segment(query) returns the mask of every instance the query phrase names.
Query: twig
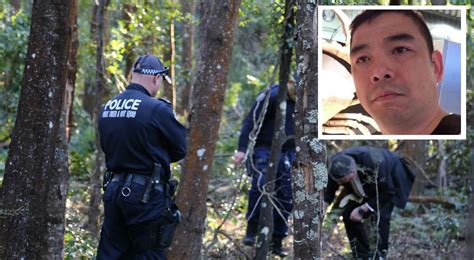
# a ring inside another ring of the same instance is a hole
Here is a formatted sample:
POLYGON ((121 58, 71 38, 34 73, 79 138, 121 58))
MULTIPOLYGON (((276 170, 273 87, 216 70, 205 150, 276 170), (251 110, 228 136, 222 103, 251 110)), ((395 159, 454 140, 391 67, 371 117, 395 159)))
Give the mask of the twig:
POLYGON ((223 231, 222 230, 218 230, 218 233, 224 236, 228 239, 233 243, 234 243, 234 244, 239 252, 240 252, 244 255, 246 259, 251 259, 251 257, 243 250, 242 249, 239 244, 240 243, 236 241, 226 233, 223 231))

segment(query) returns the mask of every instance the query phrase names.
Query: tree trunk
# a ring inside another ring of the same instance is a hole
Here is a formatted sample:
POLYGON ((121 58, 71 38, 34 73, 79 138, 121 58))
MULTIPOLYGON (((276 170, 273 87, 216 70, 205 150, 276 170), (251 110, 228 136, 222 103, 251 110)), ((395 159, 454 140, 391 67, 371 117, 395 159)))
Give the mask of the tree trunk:
MULTIPOLYGON (((83 99, 83 109, 93 118, 96 94, 95 91, 96 90, 95 86, 94 77, 90 74, 86 74, 86 76, 83 96, 82 101, 83 99)), ((98 2, 94 0, 94 6, 92 12, 92 19, 90 23, 90 35, 92 42, 95 42, 96 38, 97 22, 98 2)), ((92 66, 87 63, 89 70, 90 72, 96 68, 92 68, 92 66)))
POLYGON ((438 169, 438 186, 441 191, 445 190, 447 187, 447 164, 446 166, 447 160, 447 156, 444 141, 442 140, 438 140, 438 150, 440 154, 441 160, 438 169))
POLYGON ((199 26, 199 32, 200 54, 197 59, 198 65, 194 87, 193 103, 188 140, 188 151, 183 166, 183 170, 180 182, 180 189, 177 195, 177 203, 183 214, 183 220, 177 229, 174 241, 168 259, 190 259, 199 256, 205 227, 207 190, 218 134, 231 58, 235 26, 237 20, 240 0, 223 0, 219 1, 209 0, 201 0, 202 15, 199 26))
MULTIPOLYGON (((275 112, 275 121, 272 146, 270 156, 270 160, 267 172, 265 175, 265 183, 263 187, 262 200, 260 212, 258 240, 257 245, 255 259, 266 259, 269 249, 269 243, 273 233, 273 205, 270 201, 275 199, 274 195, 275 183, 281 153, 281 149, 287 138, 285 131, 286 119, 286 106, 278 106, 275 112), (268 228, 268 232, 263 231, 268 228)), ((281 40, 280 59, 279 82, 279 88, 277 96, 277 104, 286 103, 287 97, 287 85, 289 78, 290 69, 293 51, 292 43, 294 38, 294 25, 295 21, 294 0, 285 0, 285 18, 283 34, 281 40)))
POLYGON ((2 209, 0 237, 0 259, 62 259, 65 215, 65 205, 68 185, 68 159, 65 135, 65 96, 67 77, 67 62, 71 40, 71 28, 70 23, 76 1, 34 1, 33 5, 28 50, 16 120, 6 166, 2 190, 2 209))
POLYGON ((181 0, 182 12, 185 17, 183 24, 182 47, 182 75, 180 75, 183 79, 181 90, 181 101, 178 107, 178 113, 184 115, 188 114, 190 99, 190 95, 192 87, 193 48, 194 28, 193 20, 195 11, 195 0, 181 0))
POLYGON ((296 49, 298 82, 296 83, 297 97, 295 111, 295 134, 297 157, 298 164, 294 168, 292 183, 294 198, 294 249, 295 259, 313 259, 321 257, 321 224, 323 216, 323 189, 327 186, 326 149, 325 143, 317 139, 317 109, 318 105, 317 60, 317 21, 315 15, 317 11, 316 2, 297 0, 298 5, 296 18, 297 22, 297 40, 296 49))
POLYGON ((96 40, 97 44, 96 55, 96 83, 94 91, 95 95, 93 107, 94 107, 93 118, 95 129, 95 165, 93 173, 91 177, 91 195, 89 203, 89 210, 88 229, 94 237, 98 237, 100 229, 100 219, 101 211, 100 207, 101 197, 101 179, 105 169, 105 156, 100 145, 100 138, 97 123, 97 119, 100 115, 102 104, 103 94, 105 87, 105 71, 103 54, 104 44, 104 31, 108 0, 99 0, 97 11, 97 29, 96 40))
POLYGON ((471 171, 470 173, 471 179, 470 181, 471 185, 471 194, 470 203, 469 218, 467 226, 468 227, 466 233, 467 233, 466 238, 467 244, 466 242, 467 248, 466 259, 473 259, 474 257, 474 246, 474 147, 471 147, 471 168, 470 166, 471 171))
MULTIPOLYGON (((169 34, 168 32, 169 39, 169 48, 165 52, 164 59, 166 63, 168 63, 170 70, 170 75, 172 82, 170 85, 167 81, 163 81, 163 97, 171 102, 174 111, 176 103, 176 85, 174 75, 175 77, 175 34, 174 17, 169 17, 169 34)), ((174 0, 171 0, 171 5, 174 5, 174 0)))
POLYGON ((12 13, 12 15, 16 14, 21 8, 21 1, 19 0, 11 0, 10 3, 13 8, 12 13))
MULTIPOLYGON (((125 46, 126 50, 124 54, 125 58, 125 63, 124 78, 128 78, 130 72, 134 62, 135 56, 132 39, 132 35, 130 34, 126 34, 125 33, 124 38, 127 42, 125 46)), ((122 15, 122 19, 124 23, 130 26, 131 17, 130 14, 136 12, 137 9, 135 5, 133 4, 128 3, 124 3, 123 11, 122 15)))
MULTIPOLYGON (((400 149, 401 153, 411 158, 422 168, 424 168, 426 157, 425 159, 426 151, 426 141, 422 140, 404 140, 406 141, 401 141, 400 145, 402 148, 400 149)), ((415 196, 420 196, 424 194, 426 184, 430 181, 422 174, 417 174, 415 180, 413 187, 412 186, 411 194, 415 196)))
MULTIPOLYGON (((74 94, 76 77, 77 67, 77 60, 76 58, 78 50, 79 44, 78 34, 77 27, 77 4, 73 4, 74 9, 73 11, 74 15, 71 15, 71 21, 70 21, 72 37, 70 51, 69 49, 68 64, 68 69, 67 73, 68 77, 66 87, 66 110, 65 114, 66 124, 66 139, 69 144, 70 140, 71 132, 74 126, 73 119, 73 112, 74 94)), ((76 2, 78 0, 73 0, 76 2)))

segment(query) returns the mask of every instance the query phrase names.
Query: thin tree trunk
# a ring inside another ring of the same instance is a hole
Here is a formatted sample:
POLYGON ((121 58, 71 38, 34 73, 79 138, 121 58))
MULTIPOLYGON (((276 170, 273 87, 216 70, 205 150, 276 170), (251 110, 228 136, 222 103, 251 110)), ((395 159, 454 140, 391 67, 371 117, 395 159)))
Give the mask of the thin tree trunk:
MULTIPOLYGON (((166 81, 163 82, 163 97, 171 102, 174 111, 176 103, 176 85, 174 75, 175 77, 175 36, 174 17, 169 18, 169 34, 168 32, 169 40, 169 48, 165 52, 164 58, 166 63, 168 63, 170 70, 170 75, 173 82, 170 84, 166 81)), ((174 0, 171 0, 171 4, 174 5, 174 0)))
POLYGON ((62 259, 65 215, 65 205, 68 186, 67 147, 65 135, 65 96, 67 77, 67 62, 71 39, 71 28, 69 23, 74 13, 76 1, 34 1, 33 5, 28 49, 16 121, 6 165, 2 191, 2 215, 0 219, 0 259, 62 259))
MULTIPOLYGON (((287 138, 285 131, 286 119, 286 106, 277 106, 275 113, 275 121, 272 146, 270 156, 270 160, 267 172, 265 176, 264 192, 262 194, 262 201, 260 210, 259 231, 255 259, 266 259, 269 249, 270 238, 272 237, 274 227, 273 226, 273 205, 270 201, 275 199, 274 195, 275 181, 279 164, 282 147, 287 138)), ((277 104, 286 103, 287 97, 287 85, 289 78, 290 69, 293 51, 293 47, 289 44, 294 40, 294 32, 295 14, 294 9, 295 5, 294 0, 285 0, 285 16, 284 29, 281 39, 280 59, 279 82, 279 88, 277 96, 277 104)))
POLYGON ((466 233, 467 233, 466 238, 467 252, 466 254, 467 258, 465 259, 474 259, 474 245, 474 232, 474 147, 471 147, 471 155, 470 153, 471 161, 470 173, 471 179, 470 181, 471 185, 471 194, 470 203, 469 218, 467 226, 468 227, 466 233))
POLYGON ((12 15, 17 13, 21 8, 21 1, 19 0, 11 0, 10 3, 12 5, 13 9, 12 11, 13 11, 12 15))
POLYGON ((317 19, 315 15, 317 8, 315 1, 297 0, 298 5, 296 18, 297 22, 297 40, 296 49, 298 81, 296 85, 297 93, 295 124, 295 134, 297 157, 298 164, 294 168, 292 183, 294 198, 294 247, 295 259, 313 259, 321 257, 321 224, 323 216, 323 189, 327 186, 326 149, 325 143, 317 139, 317 113, 318 101, 317 64, 317 19))
MULTIPOLYGON (((423 167, 425 164, 426 145, 426 141, 422 140, 406 140, 400 142, 399 146, 401 146, 401 153, 405 154, 414 160, 419 166, 423 167)), ((416 196, 420 196, 424 194, 426 184, 430 181, 423 175, 419 173, 415 179, 414 184, 412 188, 411 194, 416 196)))
MULTIPOLYGON (((83 99, 83 109, 93 118, 94 111, 94 107, 96 95, 95 91, 96 89, 96 85, 94 81, 95 77, 90 74, 86 74, 86 76, 83 96, 82 101, 83 99)), ((98 2, 94 0, 94 5, 92 11, 92 19, 90 23, 90 36, 93 43, 96 39, 97 22, 98 2)), ((91 66, 90 71, 96 69, 91 66)))
POLYGON ((177 203, 183 214, 183 221, 178 226, 172 248, 168 259, 190 259, 199 257, 205 225, 207 190, 217 140, 230 65, 235 27, 238 15, 240 0, 223 0, 219 1, 209 0, 201 0, 202 15, 199 26, 199 32, 200 54, 197 60, 199 65, 196 74, 196 81, 194 87, 193 105, 188 140, 188 151, 183 166, 183 170, 180 182, 180 189, 177 195, 177 203))
MULTIPOLYGON (((69 144, 71 133, 74 126, 73 119, 73 114, 74 94, 76 77, 77 67, 77 60, 76 58, 78 50, 79 44, 78 34, 77 27, 77 4, 73 4, 75 11, 73 11, 75 15, 71 16, 71 21, 70 21, 72 37, 71 47, 69 52, 68 61, 68 73, 67 71, 68 78, 66 86, 66 110, 65 114, 66 122, 66 139, 69 144)), ((76 2, 78 0, 73 0, 76 2)))
POLYGON ((194 28, 193 19, 195 11, 195 0, 181 0, 182 12, 185 17, 183 24, 182 47, 182 75, 180 75, 183 79, 181 90, 181 101, 178 107, 178 113, 185 115, 189 114, 190 96, 192 86, 193 48, 194 28))
POLYGON ((447 164, 446 166, 447 161, 447 157, 446 152, 445 145, 443 140, 438 140, 438 150, 440 154, 441 160, 438 169, 438 185, 440 190, 442 191, 446 189, 447 187, 447 164))
MULTIPOLYGON (((125 69, 124 74, 125 72, 124 78, 128 78, 131 69, 135 58, 135 54, 133 50, 132 38, 130 34, 127 34, 123 36, 126 39, 127 43, 125 49, 126 47, 126 52, 124 53, 125 57, 125 69)), ((133 4, 128 3, 124 3, 124 6, 122 16, 122 20, 128 25, 130 24, 131 18, 130 14, 136 12, 137 7, 133 4)))
POLYGON ((101 212, 100 208, 101 196, 101 179, 105 169, 105 156, 100 145, 100 137, 96 122, 100 114, 105 86, 105 72, 103 52, 104 46, 104 30, 107 11, 107 6, 110 0, 99 0, 99 5, 97 11, 97 29, 96 40, 97 44, 96 55, 96 82, 97 84, 94 91, 96 93, 93 116, 93 120, 95 127, 95 165, 93 173, 91 177, 91 195, 89 203, 89 210, 88 229, 94 237, 98 237, 100 229, 100 218, 101 212))

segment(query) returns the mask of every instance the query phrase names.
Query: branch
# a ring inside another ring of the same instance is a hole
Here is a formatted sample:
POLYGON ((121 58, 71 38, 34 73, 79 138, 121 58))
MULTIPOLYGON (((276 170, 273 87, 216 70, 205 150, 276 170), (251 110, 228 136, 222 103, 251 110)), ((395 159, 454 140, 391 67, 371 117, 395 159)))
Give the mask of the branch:
POLYGON ((419 172, 423 175, 429 184, 435 187, 438 187, 438 185, 432 181, 430 179, 426 172, 424 170, 414 159, 409 156, 405 154, 401 154, 404 159, 408 161, 411 165, 415 166, 415 167, 418 171, 419 172))
POLYGON ((411 196, 410 198, 409 196, 409 201, 414 203, 427 204, 438 204, 448 209, 452 209, 455 208, 455 203, 449 201, 442 198, 436 197, 431 197, 415 196, 411 196))

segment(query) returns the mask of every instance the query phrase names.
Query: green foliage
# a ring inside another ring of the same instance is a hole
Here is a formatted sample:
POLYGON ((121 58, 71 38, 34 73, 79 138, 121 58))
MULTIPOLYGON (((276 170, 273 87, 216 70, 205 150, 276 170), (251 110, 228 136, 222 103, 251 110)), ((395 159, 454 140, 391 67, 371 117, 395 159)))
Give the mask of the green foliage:
POLYGON ((78 182, 73 182, 69 190, 67 203, 66 218, 66 228, 64 238, 64 247, 65 259, 90 259, 96 254, 96 248, 97 238, 93 238, 88 231, 84 229, 84 204, 83 206, 84 201, 88 201, 88 193, 87 188, 79 186, 77 187, 73 185, 78 182))
MULTIPOLYGON (((413 216, 403 217, 395 213, 391 226, 406 232, 405 236, 415 238, 421 243, 428 244, 429 247, 438 248, 447 248, 454 243, 457 243, 457 239, 462 235, 463 231, 461 228, 462 224, 459 220, 464 219, 467 214, 460 210, 448 210, 440 206, 425 207, 421 205, 414 205, 409 203, 406 210, 403 213, 404 215, 413 214, 413 216)), ((401 210, 396 209, 395 212, 399 212, 401 210)))
POLYGON ((12 7, 8 4, 4 4, 0 12, 0 57, 2 57, 0 64, 0 96, 2 97, 0 100, 0 142, 9 140, 14 125, 16 113, 16 107, 19 99, 21 83, 27 47, 30 23, 30 17, 21 11, 14 13, 12 7))
POLYGON ((74 113, 74 118, 77 126, 71 134, 71 140, 69 144, 70 176, 76 179, 88 180, 92 172, 95 161, 94 151, 95 133, 93 122, 85 111, 80 108, 78 103, 76 102, 73 113, 74 113))

